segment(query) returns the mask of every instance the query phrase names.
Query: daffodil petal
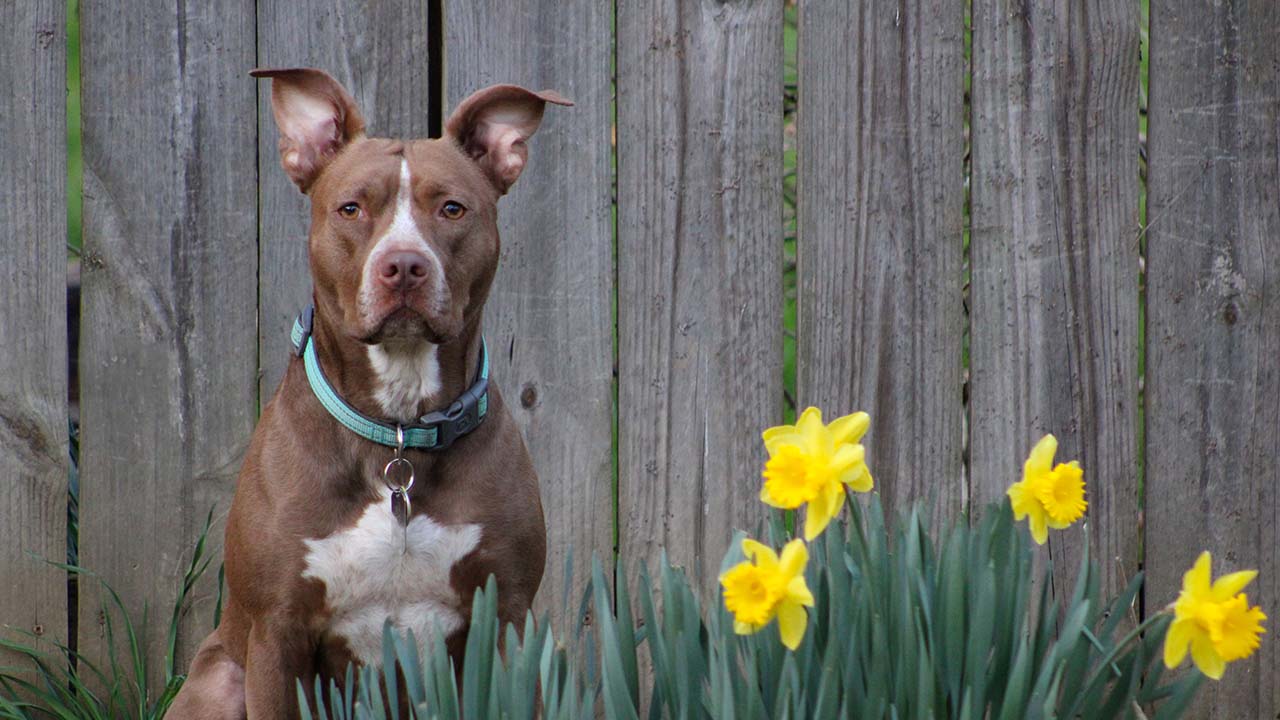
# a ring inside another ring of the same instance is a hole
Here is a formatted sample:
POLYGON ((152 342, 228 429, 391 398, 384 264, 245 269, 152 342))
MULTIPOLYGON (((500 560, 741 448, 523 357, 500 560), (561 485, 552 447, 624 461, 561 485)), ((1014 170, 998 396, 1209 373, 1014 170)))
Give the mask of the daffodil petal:
POLYGON ((796 428, 802 439, 801 445, 809 456, 825 456, 830 454, 832 450, 831 435, 821 420, 821 412, 811 407, 805 411, 797 421, 796 428))
POLYGON ((762 486, 759 497, 760 501, 767 505, 774 507, 781 507, 773 498, 768 489, 768 484, 762 486))
POLYGON ((1193 637, 1191 644, 1191 650, 1192 658, 1197 668, 1206 676, 1212 679, 1217 680, 1221 678, 1225 669, 1225 662, 1217 653, 1213 647, 1211 640, 1205 635, 1193 637))
POLYGON ((743 552, 750 561, 763 568, 773 568, 777 566, 778 562, 778 556, 770 547, 749 538, 744 538, 742 544, 743 552))
POLYGON ((782 642, 789 650, 796 650, 803 639, 807 623, 807 614, 802 606, 788 602, 784 602, 779 605, 778 616, 778 624, 782 642))
POLYGON ((1007 490, 1007 494, 1011 502, 1011 507, 1015 521, 1020 521, 1029 515, 1032 510, 1031 504, 1034 500, 1027 491, 1025 482, 1018 482, 1011 485, 1007 490))
POLYGON ((873 480, 870 472, 864 464, 856 467, 848 471, 840 477, 840 482, 854 491, 863 493, 868 492, 873 488, 873 480))
POLYGON ((857 467, 865 461, 865 447, 859 444, 844 444, 838 446, 831 459, 830 464, 832 472, 842 475, 846 472, 857 467))
POLYGON ((792 540, 785 545, 781 553, 779 567, 784 576, 790 577, 803 573, 808 557, 808 553, 804 543, 797 538, 792 540))
POLYGON ((827 427, 832 434, 834 442, 838 444, 847 443, 855 443, 859 441, 869 428, 870 420, 869 415, 864 412, 858 412, 838 418, 833 421, 827 427))
POLYGON ((803 606, 810 607, 814 606, 815 602, 811 591, 808 587, 804 575, 800 575, 792 578, 787 587, 787 597, 791 601, 803 606))
POLYGON ((735 633, 741 635, 748 635, 757 632, 759 628, 750 624, 738 621, 734 621, 734 627, 735 633))
POLYGON ((824 488, 823 492, 828 495, 828 499, 834 507, 833 516, 838 514, 844 503, 847 496, 844 485, 838 482, 832 482, 824 488))
POLYGON ((1029 513, 1029 524, 1033 538, 1037 544, 1043 545, 1047 542, 1048 534, 1047 516, 1042 509, 1037 511, 1033 511, 1029 513))
POLYGON ((1049 472, 1052 468, 1053 459, 1058 445, 1056 438, 1051 434, 1047 434, 1034 446, 1024 465, 1024 478, 1049 472))
POLYGON ((822 426, 822 417, 821 410, 813 405, 805 409, 797 419, 795 426, 797 430, 803 433, 806 427, 822 426))
POLYGON ((807 505, 805 528, 805 541, 811 541, 820 535, 836 514, 840 506, 838 502, 832 502, 829 492, 821 492, 816 498, 807 505))
POLYGON ((779 447, 789 444, 800 445, 802 441, 802 437, 797 431, 795 426, 789 425, 770 427, 761 434, 767 451, 771 456, 776 452, 779 447))
POLYGON ((1175 669, 1182 663, 1188 651, 1194 626, 1192 622, 1187 620, 1175 620, 1170 626, 1165 638, 1164 651, 1164 663, 1167 669, 1175 669))
POLYGON ((826 495, 826 501, 830 509, 830 518, 828 522, 838 516, 843 508, 846 497, 846 493, 843 485, 837 482, 832 482, 826 486, 820 494, 826 495))
POLYGON ((1253 580, 1259 574, 1254 569, 1227 574, 1212 583, 1211 594, 1215 601, 1223 602, 1232 598, 1253 580))
POLYGON ((1211 576, 1211 554, 1205 550, 1197 559, 1193 567, 1184 574, 1183 583, 1183 591, 1197 597, 1208 595, 1211 590, 1210 580, 1211 576))

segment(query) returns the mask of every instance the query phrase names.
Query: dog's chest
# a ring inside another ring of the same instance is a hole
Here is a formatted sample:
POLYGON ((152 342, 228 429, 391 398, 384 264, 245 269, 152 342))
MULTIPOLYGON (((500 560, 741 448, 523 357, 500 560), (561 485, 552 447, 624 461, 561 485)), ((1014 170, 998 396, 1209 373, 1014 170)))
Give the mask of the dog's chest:
POLYGON ((413 518, 406 529, 400 526, 390 512, 388 490, 385 498, 367 506, 355 525, 320 539, 308 539, 303 577, 319 580, 325 585, 325 603, 330 612, 326 633, 344 640, 357 661, 373 664, 381 659, 383 624, 388 618, 398 630, 411 630, 423 645, 438 631, 446 635, 462 626, 460 599, 450 583, 450 569, 476 547, 480 539, 480 526, 471 524, 451 526, 441 525, 422 513, 413 518))

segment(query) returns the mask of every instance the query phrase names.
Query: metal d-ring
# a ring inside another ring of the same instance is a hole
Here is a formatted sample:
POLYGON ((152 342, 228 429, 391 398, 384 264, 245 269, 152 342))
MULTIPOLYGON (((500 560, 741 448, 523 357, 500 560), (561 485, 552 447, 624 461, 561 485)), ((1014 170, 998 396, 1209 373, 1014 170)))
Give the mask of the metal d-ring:
POLYGON ((394 457, 388 462, 384 468, 384 483, 389 489, 396 490, 407 491, 412 488, 415 480, 415 471, 411 462, 405 458, 401 457, 394 457), (409 475, 408 481, 402 485, 395 484, 391 482, 389 477, 392 467, 402 464, 407 467, 409 475))

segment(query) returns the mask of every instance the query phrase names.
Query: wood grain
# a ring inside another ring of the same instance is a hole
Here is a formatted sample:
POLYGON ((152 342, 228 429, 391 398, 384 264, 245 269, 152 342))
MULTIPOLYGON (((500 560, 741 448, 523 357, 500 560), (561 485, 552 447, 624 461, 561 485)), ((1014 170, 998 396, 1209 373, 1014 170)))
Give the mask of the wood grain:
POLYGON ((611 204, 611 93, 612 15, 609 6, 590 0, 575 0, 549 5, 531 0, 456 0, 445 3, 447 94, 450 109, 478 88, 507 81, 535 89, 553 88, 575 102, 573 107, 548 106, 540 129, 530 142, 530 165, 499 205, 502 251, 498 273, 486 308, 485 335, 494 355, 494 375, 524 436, 539 476, 548 531, 547 566, 534 611, 549 612, 556 629, 570 632, 594 552, 607 564, 612 561, 614 534, 612 431, 614 404, 613 367, 613 317, 614 281, 611 204), (569 596, 565 602, 565 562, 571 551, 573 560, 569 596))
POLYGON ((963 88, 964 84, 963 5, 941 0, 908 0, 891 13, 870 5, 833 0, 802 4, 800 18, 798 150, 798 321, 797 364, 799 408, 816 404, 829 419, 861 409, 870 412, 873 424, 865 440, 869 465, 887 507, 907 508, 915 499, 925 502, 938 520, 952 521, 966 505, 967 491, 962 455, 964 434, 962 344, 965 322, 962 293, 964 170, 963 88))
MULTIPOLYGON (((29 642, 13 631, 33 633, 58 642, 67 641, 66 575, 42 561, 65 562, 68 465, 66 331, 66 224, 65 3, 16 3, 0 8, 0 163, 0 257, 4 257, 5 279, 0 284, 0 549, 0 638, 29 642)), ((16 656, 0 651, 0 666, 19 666, 16 656)))
MULTIPOLYGON (((1212 552, 1214 576, 1241 569, 1259 569, 1260 575, 1245 592, 1272 618, 1280 617, 1280 534, 1280 472, 1276 461, 1280 452, 1280 258, 1276 245, 1280 232, 1280 85, 1279 6, 1272 2, 1207 3, 1175 0, 1151 5, 1152 34, 1148 260, 1146 506, 1147 608, 1155 610, 1176 599, 1183 575, 1203 549, 1212 552)), ((1188 718, 1275 718, 1280 711, 1280 654, 1277 650, 1275 620, 1269 620, 1260 650, 1252 658, 1232 664, 1220 682, 1206 682, 1188 718)))
MULTIPOLYGON (((1001 499, 1008 485, 1019 479, 1026 454, 1043 433, 1054 433, 1060 442, 1057 461, 1080 460, 1088 487, 1088 531, 1092 555, 1101 568, 1104 592, 1120 588, 1138 571, 1139 529, 1137 522, 1137 407, 1138 311, 1137 192, 1138 20, 1136 7, 1126 0, 1092 0, 1010 4, 1001 0, 974 0, 973 83, 971 426, 972 499, 981 504, 1001 499)), ((1049 548, 1059 589, 1074 576, 1086 538, 1080 525, 1051 535, 1049 548)))
POLYGON ((713 598, 720 563, 735 527, 757 535, 766 512, 758 497, 765 453, 758 433, 782 419, 782 239, 781 234, 782 2, 726 3, 703 1, 618 3, 618 177, 619 511, 621 559, 634 579, 641 562, 654 569, 664 547, 673 563, 684 566, 706 598, 713 598))
MULTIPOLYGON (((256 106, 253 82, 243 74, 254 62, 254 3, 248 0, 218 0, 172 5, 133 3, 127 12, 106 3, 84 3, 81 13, 84 180, 83 332, 81 374, 86 390, 82 397, 81 561, 117 590, 140 628, 144 604, 149 610, 145 645, 152 683, 161 682, 167 620, 202 523, 213 505, 224 516, 256 412, 257 286, 256 106)), ((184 669, 195 646, 211 628, 218 559, 216 551, 211 571, 197 589, 194 610, 183 617, 177 647, 177 666, 184 669)), ((101 610, 106 597, 84 581, 80 603, 80 651, 101 667, 106 667, 105 629, 101 610)), ((211 544, 221 546, 221 524, 213 529, 211 544)))
MULTIPOLYGON (((297 2, 257 2, 258 65, 262 67, 317 67, 330 73, 352 93, 366 120, 370 137, 428 137, 432 99, 442 90, 431 87, 431 64, 440 60, 430 56, 429 0, 414 0, 402 3, 369 3, 356 0, 301 0, 297 2)), ((307 240, 310 223, 309 203, 280 168, 276 131, 270 104, 270 82, 258 82, 258 164, 261 187, 259 307, 260 399, 264 406, 279 385, 290 356, 290 331, 296 314, 311 301, 311 284, 307 254, 307 240)))

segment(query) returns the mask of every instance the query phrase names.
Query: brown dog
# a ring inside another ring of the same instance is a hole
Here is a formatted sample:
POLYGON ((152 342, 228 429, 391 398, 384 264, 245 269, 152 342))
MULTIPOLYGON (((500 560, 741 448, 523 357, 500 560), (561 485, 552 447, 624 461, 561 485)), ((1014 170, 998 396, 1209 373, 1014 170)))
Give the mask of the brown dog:
POLYGON ((378 662, 384 621, 425 641, 440 627, 455 661, 460 660, 474 590, 496 575, 500 621, 521 622, 540 584, 545 558, 545 529, 535 473, 520 434, 488 376, 480 320, 499 256, 496 205, 527 163, 526 143, 540 125, 545 103, 570 104, 558 95, 507 85, 485 88, 465 100, 448 120, 445 137, 433 140, 370 139, 352 98, 331 76, 314 69, 254 71, 270 79, 283 168, 311 201, 310 267, 314 284, 314 317, 294 331, 299 352, 257 425, 239 480, 226 529, 225 566, 229 591, 221 625, 203 642, 168 716, 177 719, 296 717, 296 679, 310 687, 317 675, 341 681, 348 662, 378 662))

